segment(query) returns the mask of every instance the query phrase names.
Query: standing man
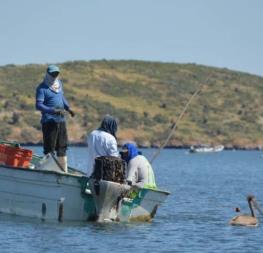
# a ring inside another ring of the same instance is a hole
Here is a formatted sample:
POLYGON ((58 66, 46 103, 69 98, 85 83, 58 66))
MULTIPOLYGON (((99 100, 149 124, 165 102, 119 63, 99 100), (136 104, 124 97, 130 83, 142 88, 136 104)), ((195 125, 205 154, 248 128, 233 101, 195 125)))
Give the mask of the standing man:
POLYGON ((67 133, 65 118, 65 110, 74 118, 74 112, 70 108, 68 103, 64 96, 62 83, 59 79, 60 70, 58 66, 54 65, 49 65, 46 71, 45 77, 42 83, 39 84, 36 91, 36 109, 41 111, 42 115, 41 122, 42 126, 43 140, 44 150, 44 154, 52 153, 54 154, 56 150, 57 158, 63 171, 67 173, 67 158, 66 154, 68 138, 67 133))
POLYGON ((92 173, 95 162, 95 158, 97 157, 104 156, 111 156, 118 157, 119 155, 118 149, 117 145, 116 134, 118 128, 116 119, 110 115, 106 115, 103 119, 99 128, 97 129, 92 131, 89 135, 87 139, 88 149, 88 169, 87 173, 88 175, 92 173))

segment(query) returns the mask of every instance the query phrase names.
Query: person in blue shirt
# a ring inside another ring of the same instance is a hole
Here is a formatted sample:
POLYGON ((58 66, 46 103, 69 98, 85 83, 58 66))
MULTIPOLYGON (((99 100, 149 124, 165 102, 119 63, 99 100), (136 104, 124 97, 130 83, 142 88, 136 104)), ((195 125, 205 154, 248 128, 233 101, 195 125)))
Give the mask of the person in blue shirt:
POLYGON ((42 115, 41 119, 43 138, 43 149, 44 154, 52 153, 54 155, 56 151, 57 158, 60 164, 62 169, 67 173, 67 158, 66 154, 68 138, 65 117, 65 113, 68 112, 74 118, 74 112, 70 108, 69 104, 64 96, 63 90, 63 86, 61 81, 58 77, 60 73, 59 67, 55 65, 49 65, 46 72, 44 79, 39 85, 36 90, 36 109, 40 111, 42 115))

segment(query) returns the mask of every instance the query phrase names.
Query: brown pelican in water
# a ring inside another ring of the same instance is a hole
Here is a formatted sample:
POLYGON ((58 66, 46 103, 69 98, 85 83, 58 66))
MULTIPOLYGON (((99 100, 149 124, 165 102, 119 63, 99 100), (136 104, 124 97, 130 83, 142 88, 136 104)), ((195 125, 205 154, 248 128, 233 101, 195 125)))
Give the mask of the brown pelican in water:
MULTIPOLYGON (((233 217, 229 223, 232 225, 251 226, 257 226, 258 224, 258 220, 255 215, 254 208, 256 208, 262 215, 262 212, 253 195, 248 195, 247 198, 248 203, 251 213, 251 215, 242 214, 237 216, 233 217)), ((236 208, 236 212, 238 212, 241 210, 238 208, 236 208)))

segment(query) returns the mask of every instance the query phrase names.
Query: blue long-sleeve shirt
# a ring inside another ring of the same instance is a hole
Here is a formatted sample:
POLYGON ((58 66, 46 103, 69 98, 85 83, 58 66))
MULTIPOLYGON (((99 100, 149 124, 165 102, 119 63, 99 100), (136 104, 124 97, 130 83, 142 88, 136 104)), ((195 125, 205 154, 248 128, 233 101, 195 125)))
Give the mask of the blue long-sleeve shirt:
POLYGON ((41 111, 42 114, 41 123, 45 123, 51 121, 60 122, 65 121, 65 120, 64 116, 55 114, 53 109, 64 109, 68 111, 69 109, 69 105, 65 97, 64 97, 62 85, 61 83, 61 88, 58 93, 52 90, 51 90, 49 86, 42 82, 37 88, 36 93, 36 109, 40 111, 41 111))

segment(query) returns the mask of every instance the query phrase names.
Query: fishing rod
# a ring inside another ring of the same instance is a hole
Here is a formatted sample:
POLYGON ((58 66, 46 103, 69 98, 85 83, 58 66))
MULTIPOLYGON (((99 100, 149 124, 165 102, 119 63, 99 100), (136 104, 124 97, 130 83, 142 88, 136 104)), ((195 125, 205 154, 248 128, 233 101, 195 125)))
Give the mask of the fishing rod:
POLYGON ((195 92, 190 98, 183 109, 183 110, 179 116, 176 120, 172 127, 172 128, 168 136, 165 141, 154 154, 150 161, 150 163, 152 163, 156 157, 160 154, 161 150, 166 146, 173 134, 178 124, 184 115, 187 109, 194 98, 196 96, 201 93, 201 88, 195 91, 195 92))

